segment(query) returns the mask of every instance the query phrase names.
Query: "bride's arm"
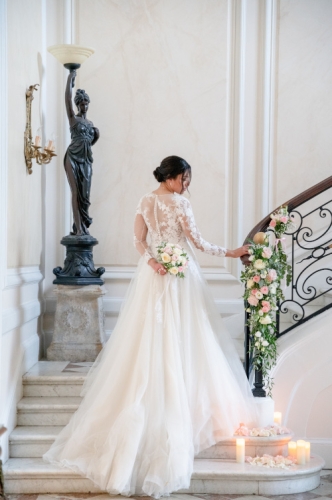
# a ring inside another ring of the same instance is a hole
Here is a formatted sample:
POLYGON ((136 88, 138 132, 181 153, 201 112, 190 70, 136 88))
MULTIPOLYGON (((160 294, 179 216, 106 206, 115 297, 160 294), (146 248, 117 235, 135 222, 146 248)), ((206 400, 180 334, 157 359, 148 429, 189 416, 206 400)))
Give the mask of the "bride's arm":
POLYGON ((163 265, 157 262, 153 256, 150 248, 146 240, 148 232, 148 228, 142 215, 139 208, 137 208, 134 224, 134 246, 142 256, 144 256, 145 261, 151 266, 153 270, 161 275, 167 274, 163 265))
POLYGON ((183 230, 187 238, 194 244, 196 248, 206 253, 217 256, 236 257, 248 254, 249 244, 234 250, 229 250, 223 247, 207 242, 202 236, 195 222, 194 215, 190 203, 186 198, 182 198, 179 211, 178 213, 180 222, 183 230))

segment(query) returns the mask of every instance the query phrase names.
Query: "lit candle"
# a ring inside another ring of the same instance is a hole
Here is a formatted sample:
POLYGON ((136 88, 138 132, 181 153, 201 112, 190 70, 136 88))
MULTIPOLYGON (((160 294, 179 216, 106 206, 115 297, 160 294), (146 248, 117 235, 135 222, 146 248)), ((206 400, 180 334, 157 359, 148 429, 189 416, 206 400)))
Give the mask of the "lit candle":
POLYGON ((41 145, 41 137, 37 135, 35 138, 35 145, 36 147, 40 147, 41 145))
POLYGON ((305 441, 301 440, 298 440, 297 443, 297 464, 300 465, 304 465, 306 461, 306 456, 305 441))
POLYGON ((290 441, 288 444, 288 455, 293 458, 297 458, 297 446, 295 441, 290 441))
POLYGON ((310 442, 306 442, 305 445, 305 455, 306 463, 310 462, 310 442))
POLYGON ((280 426, 281 426, 282 418, 282 413, 280 412, 274 412, 274 423, 280 426))
POLYGON ((244 463, 245 461, 245 439, 241 438, 237 439, 236 440, 236 462, 239 463, 244 463))

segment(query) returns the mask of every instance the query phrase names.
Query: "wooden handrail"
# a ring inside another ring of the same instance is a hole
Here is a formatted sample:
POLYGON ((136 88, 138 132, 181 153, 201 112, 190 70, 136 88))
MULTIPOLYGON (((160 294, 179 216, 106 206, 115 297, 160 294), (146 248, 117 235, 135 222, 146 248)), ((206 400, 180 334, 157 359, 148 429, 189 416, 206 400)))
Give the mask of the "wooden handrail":
MULTIPOLYGON (((290 212, 299 206, 332 187, 332 175, 319 183, 308 189, 304 191, 300 194, 294 197, 281 205, 288 206, 288 211, 290 212)), ((248 234, 245 239, 243 244, 249 243, 257 232, 265 232, 269 225, 271 219, 269 213, 265 218, 260 221, 248 234)), ((243 256, 241 260, 244 265, 248 265, 249 263, 248 256, 243 256)), ((277 210, 281 206, 278 206, 273 212, 277 210)))

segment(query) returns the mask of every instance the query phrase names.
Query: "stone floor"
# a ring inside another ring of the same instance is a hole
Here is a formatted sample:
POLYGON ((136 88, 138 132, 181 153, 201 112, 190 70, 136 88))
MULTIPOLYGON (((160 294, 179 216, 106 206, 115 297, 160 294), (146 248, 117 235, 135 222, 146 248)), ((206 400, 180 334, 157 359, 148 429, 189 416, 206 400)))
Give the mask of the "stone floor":
MULTIPOLYGON (((184 494, 180 495, 173 494, 168 498, 171 500, 194 500, 198 499, 209 500, 235 500, 237 499, 246 500, 312 500, 316 499, 323 500, 332 499, 332 470, 326 470, 321 472, 321 482, 319 487, 309 492, 289 495, 270 496, 248 495, 213 495, 209 494, 189 495, 184 494)), ((46 494, 32 495, 7 495, 6 500, 76 500, 74 499, 82 500, 86 499, 101 500, 123 500, 127 497, 119 496, 110 496, 106 494, 61 494, 57 495, 53 494, 45 495, 46 494)), ((137 497, 140 500, 151 500, 151 497, 137 497)), ((130 497, 134 499, 135 497, 130 497)))

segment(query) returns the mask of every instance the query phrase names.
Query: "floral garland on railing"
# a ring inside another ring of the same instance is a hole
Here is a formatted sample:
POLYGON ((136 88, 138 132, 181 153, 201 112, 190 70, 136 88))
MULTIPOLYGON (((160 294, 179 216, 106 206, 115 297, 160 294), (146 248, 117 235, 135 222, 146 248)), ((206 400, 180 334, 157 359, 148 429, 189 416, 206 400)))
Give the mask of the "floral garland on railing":
POLYGON ((265 388, 270 397, 274 381, 269 376, 270 369, 276 364, 277 353, 276 314, 278 301, 285 300, 281 285, 284 278, 288 286, 291 280, 291 266, 287 264, 287 257, 285 249, 283 234, 295 228, 286 206, 281 208, 272 214, 268 230, 275 235, 274 242, 270 244, 268 233, 257 233, 259 244, 256 237, 249 250, 250 255, 249 259, 250 263, 241 274, 241 280, 245 285, 244 299, 248 305, 247 310, 249 314, 248 322, 250 330, 250 353, 253 357, 252 363, 256 370, 261 369, 265 388))

